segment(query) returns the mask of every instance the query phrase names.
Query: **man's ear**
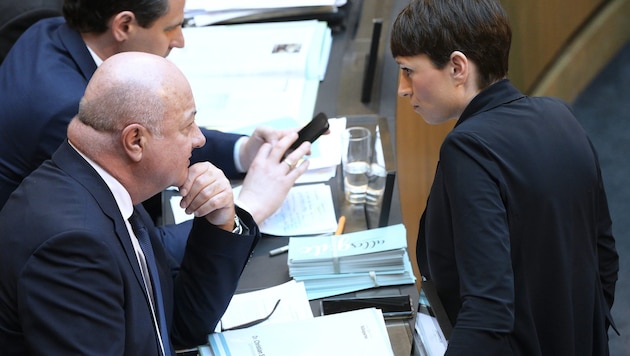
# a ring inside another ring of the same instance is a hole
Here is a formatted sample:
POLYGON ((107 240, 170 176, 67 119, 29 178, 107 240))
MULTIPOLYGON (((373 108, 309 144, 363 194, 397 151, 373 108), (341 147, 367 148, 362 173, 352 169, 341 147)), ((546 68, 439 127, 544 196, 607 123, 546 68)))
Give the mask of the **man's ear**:
POLYGON ((134 162, 138 162, 141 160, 146 148, 147 142, 147 132, 146 128, 139 124, 130 124, 123 129, 121 134, 122 146, 123 149, 129 158, 134 162))
POLYGON ((470 62, 466 56, 460 51, 455 51, 450 54, 451 75, 453 79, 456 83, 464 83, 468 78, 471 74, 470 62))
POLYGON ((129 36, 133 29, 137 24, 135 20, 135 14, 130 11, 122 11, 114 16, 111 23, 111 30, 113 35, 117 41, 121 42, 126 40, 129 36))

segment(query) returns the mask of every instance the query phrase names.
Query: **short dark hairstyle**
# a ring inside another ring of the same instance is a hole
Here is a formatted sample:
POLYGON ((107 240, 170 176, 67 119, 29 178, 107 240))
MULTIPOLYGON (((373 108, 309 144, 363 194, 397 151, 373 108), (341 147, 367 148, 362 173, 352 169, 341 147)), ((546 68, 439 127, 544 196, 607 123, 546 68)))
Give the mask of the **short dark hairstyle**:
POLYGON ((98 33, 102 33, 106 31, 108 27, 107 23, 111 17, 120 12, 125 11, 130 11, 134 13, 137 21, 140 26, 145 28, 149 27, 159 18, 165 15, 169 9, 169 0, 65 0, 63 7, 63 14, 68 24, 73 28, 83 33, 91 32, 98 33))
POLYGON ((507 16, 500 4, 494 0, 413 0, 398 15, 393 25, 390 41, 390 49, 394 57, 405 57, 426 54, 437 68, 443 68, 448 62, 453 51, 460 51, 476 64, 479 70, 478 87, 482 89, 507 76, 509 54, 512 32, 507 16))

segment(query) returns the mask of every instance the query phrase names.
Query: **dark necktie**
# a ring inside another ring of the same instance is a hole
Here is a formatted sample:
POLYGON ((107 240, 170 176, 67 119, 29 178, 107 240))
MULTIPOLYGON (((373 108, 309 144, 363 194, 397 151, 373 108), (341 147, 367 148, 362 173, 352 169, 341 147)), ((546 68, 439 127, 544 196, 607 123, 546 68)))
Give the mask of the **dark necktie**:
POLYGON ((146 263, 151 277, 151 281, 153 288, 153 296, 155 311, 158 321, 159 329, 164 349, 165 355, 170 355, 170 347, 167 328, 160 282, 155 259, 148 231, 142 220, 136 210, 134 208, 134 212, 129 219, 131 225, 134 232, 145 257, 146 263))

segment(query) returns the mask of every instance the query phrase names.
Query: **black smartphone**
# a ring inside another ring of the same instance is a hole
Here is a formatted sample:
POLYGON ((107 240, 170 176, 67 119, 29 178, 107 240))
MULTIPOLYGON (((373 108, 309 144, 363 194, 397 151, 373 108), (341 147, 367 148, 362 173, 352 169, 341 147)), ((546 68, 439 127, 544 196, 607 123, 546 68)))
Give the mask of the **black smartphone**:
POLYGON ((326 315, 365 308, 374 307, 381 310, 383 315, 384 319, 405 319, 413 317, 414 313, 412 306, 410 295, 394 295, 392 296, 366 297, 338 298, 328 298, 320 300, 321 314, 326 315))
POLYGON ((305 126, 298 132, 298 137, 296 141, 292 144, 288 150, 288 152, 292 151, 299 147, 303 142, 308 141, 312 143, 329 129, 329 123, 326 114, 320 112, 305 126))

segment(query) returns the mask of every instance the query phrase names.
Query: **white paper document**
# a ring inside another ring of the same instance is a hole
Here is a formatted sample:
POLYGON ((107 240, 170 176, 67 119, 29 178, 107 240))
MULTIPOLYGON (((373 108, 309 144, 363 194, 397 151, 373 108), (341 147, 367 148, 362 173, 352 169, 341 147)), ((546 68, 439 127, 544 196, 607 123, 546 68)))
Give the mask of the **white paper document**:
MULTIPOLYGON (((312 235, 328 233, 332 233, 337 229, 337 224, 331 190, 328 185, 320 183, 300 185, 291 188, 285 200, 278 210, 259 225, 260 231, 265 234, 279 236, 289 236, 312 235)), ((176 224, 193 219, 194 215, 188 215, 179 205, 182 197, 177 195, 170 198, 170 204, 176 224)), ((241 187, 233 188, 234 195, 238 197, 241 187)))
POLYGON ((422 342, 422 348, 427 356, 443 356, 447 348, 447 342, 441 330, 436 318, 427 314, 418 312, 416 315, 415 332, 419 335, 422 342))
POLYGON ((185 210, 180 207, 180 204, 182 197, 178 195, 173 195, 169 201, 170 205, 173 215, 174 219, 174 223, 177 224, 193 219, 194 215, 190 214, 186 214, 185 210))
POLYGON ((218 326, 221 329, 229 329, 259 319, 263 318, 271 313, 278 300, 280 301, 278 305, 269 318, 258 325, 267 325, 282 322, 294 321, 313 318, 312 312, 303 283, 299 283, 293 280, 283 284, 247 293, 235 294, 232 299, 218 326))
POLYGON ((338 6, 325 6, 302 6, 275 8, 247 9, 208 11, 201 9, 195 9, 187 10, 185 14, 188 27, 198 27, 211 25, 241 23, 268 22, 276 21, 280 19, 296 17, 316 19, 329 14, 335 14, 338 10, 338 6))
POLYGON ((168 58, 180 68, 190 82, 197 107, 196 121, 199 126, 226 131, 280 118, 290 118, 304 124, 312 117, 320 81, 325 77, 332 41, 331 30, 324 21, 306 20, 184 28, 186 47, 172 50, 168 58))
POLYGON ((343 6, 347 1, 331 0, 267 0, 263 1, 259 0, 215 0, 211 1, 205 0, 188 0, 186 3, 186 10, 202 9, 206 11, 223 11, 243 9, 258 9, 262 10, 267 9, 275 9, 291 7, 326 6, 343 6))
POLYGON ((200 348, 200 354, 206 355, 273 356, 336 356, 358 355, 367 356, 383 356, 394 355, 381 311, 374 308, 367 308, 358 310, 291 322, 256 326, 245 329, 209 334, 209 346, 200 348))
POLYGON ((329 51, 326 47, 327 27, 325 22, 313 20, 229 25, 221 25, 183 29, 186 40, 186 47, 172 50, 168 58, 176 64, 186 73, 215 77, 262 75, 287 76, 322 79, 322 70, 327 66, 329 51))
POLYGON ((321 184, 309 184, 296 186, 291 189, 281 207, 272 215, 261 223, 259 227, 261 232, 271 235, 280 236, 293 236, 317 234, 332 233, 336 230, 337 224, 331 190, 329 185, 321 184))
POLYGON ((193 75, 187 76, 193 90, 197 112, 195 119, 196 124, 201 127, 220 130, 226 132, 234 132, 245 126, 257 126, 269 121, 286 118, 303 125, 312 117, 319 87, 319 80, 315 79, 308 80, 300 77, 260 76, 238 77, 206 77, 193 75))

